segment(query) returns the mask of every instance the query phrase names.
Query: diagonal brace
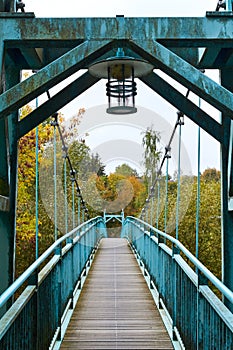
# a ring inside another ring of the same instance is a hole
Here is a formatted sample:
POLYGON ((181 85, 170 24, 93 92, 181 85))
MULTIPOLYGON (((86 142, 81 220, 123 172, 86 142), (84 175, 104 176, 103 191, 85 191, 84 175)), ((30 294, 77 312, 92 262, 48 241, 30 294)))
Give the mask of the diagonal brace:
POLYGON ((189 100, 182 94, 163 79, 156 74, 152 73, 144 77, 139 78, 153 90, 170 103, 186 115, 193 121, 218 141, 223 142, 222 130, 222 126, 205 112, 191 101, 189 100))
POLYGON ((17 135, 18 139, 25 135, 27 133, 45 120, 54 113, 58 111, 59 109, 63 107, 85 91, 97 82, 99 81, 99 79, 90 75, 88 72, 87 72, 70 84, 65 88, 60 91, 54 96, 40 106, 35 110, 33 111, 20 121, 18 122, 17 129, 17 135))
POLYGON ((233 120, 233 94, 228 90, 212 80, 190 64, 175 54, 171 51, 154 40, 150 40, 149 42, 129 42, 132 49, 150 62, 174 79, 199 96, 206 101, 222 112, 227 113, 233 120))
POLYGON ((0 119, 8 115, 12 112, 20 108, 41 94, 68 77, 80 69, 89 64, 98 57, 108 51, 112 41, 106 40, 100 41, 86 41, 68 52, 39 71, 34 75, 25 80, 8 90, 0 96, 0 119))

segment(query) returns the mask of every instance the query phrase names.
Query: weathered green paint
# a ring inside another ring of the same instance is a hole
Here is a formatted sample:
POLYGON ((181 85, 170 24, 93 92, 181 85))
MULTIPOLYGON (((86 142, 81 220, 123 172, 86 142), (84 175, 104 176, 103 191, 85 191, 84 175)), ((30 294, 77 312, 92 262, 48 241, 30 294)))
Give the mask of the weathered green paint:
POLYGON ((0 13, 1 11, 4 12, 14 12, 16 9, 16 0, 0 0, 0 13))
POLYGON ((34 98, 65 79, 83 67, 85 62, 86 64, 94 60, 109 49, 110 42, 108 40, 100 42, 88 41, 73 49, 55 61, 39 71, 35 74, 8 90, 0 96, 0 117, 3 118, 13 111, 21 107, 29 102, 34 98))
POLYGON ((219 40, 231 40, 233 29, 232 16, 220 13, 214 14, 212 17, 210 12, 208 17, 172 17, 168 18, 164 17, 148 17, 129 18, 125 17, 107 18, 27 18, 25 14, 19 17, 19 14, 6 18, 4 15, 0 20, 4 20, 4 40, 75 40, 79 39, 112 40, 120 39, 139 40, 147 40, 148 38, 161 40, 166 39, 172 40, 174 46, 178 47, 182 46, 183 39, 186 47, 202 46, 199 43, 204 41, 213 47, 212 39, 219 40), (195 44, 192 42, 198 40, 195 44))
MULTIPOLYGON (((13 282, 14 278, 15 238, 16 203, 17 183, 17 143, 16 126, 18 119, 18 112, 16 111, 9 116, 8 119, 0 121, 3 127, 1 130, 2 135, 0 143, 2 156, 3 160, 0 164, 0 172, 6 184, 9 184, 9 210, 4 211, 0 211, 0 256, 1 258, 0 263, 1 267, 0 272, 0 294, 13 282)), ((6 84, 6 89, 18 83, 20 79, 19 71, 17 67, 13 67, 6 62, 5 66, 6 78, 5 82, 6 84)))
POLYGON ((4 183, 10 182, 10 212, 0 212, 1 237, 0 254, 8 278, 7 283, 12 279, 12 269, 14 253, 14 231, 17 157, 16 140, 67 103, 93 85, 97 80, 86 74, 62 90, 22 121, 17 122, 16 110, 83 67, 84 68, 103 55, 111 53, 113 48, 122 47, 131 50, 133 56, 143 58, 151 62, 180 83, 223 112, 223 120, 221 125, 177 91, 169 84, 155 74, 141 78, 147 85, 188 116, 222 144, 222 172, 223 184, 222 191, 223 203, 222 207, 223 231, 224 282, 233 290, 233 250, 231 234, 233 223, 232 212, 228 211, 228 196, 231 191, 232 166, 230 148, 230 119, 233 115, 233 105, 232 84, 225 74, 224 89, 199 71, 200 68, 215 68, 229 67, 233 61, 233 28, 232 13, 210 13, 204 18, 34 18, 33 14, 0 14, 0 30, 2 34, 0 46, 0 63, 2 68, 4 55, 15 64, 15 72, 7 68, 7 90, 0 97, 0 148, 3 155, 3 161, 0 166, 0 177, 4 183), (18 84, 18 68, 34 68, 42 68, 37 74, 18 84), (199 48, 207 48, 200 60, 198 53, 199 48), (8 147, 4 140, 10 142, 8 147), (6 125, 4 119, 8 115, 6 125))
POLYGON ((220 47, 216 47, 216 46, 214 47, 210 47, 206 48, 200 58, 199 63, 199 67, 205 67, 206 69, 215 67, 216 64, 216 60, 221 50, 221 45, 220 47))
POLYGON ((20 138, 32 129, 41 123, 58 110, 63 107, 89 88, 94 84, 100 80, 92 76, 87 72, 59 92, 37 108, 37 109, 33 111, 18 123, 17 128, 17 137, 20 138))
MULTIPOLYGON (((222 120, 224 131, 224 141, 221 145, 221 176, 222 184, 221 188, 222 194, 222 278, 227 287, 233 290, 233 236, 232 232, 233 224, 233 210, 229 210, 230 191, 232 187, 232 183, 229 183, 232 179, 231 175, 233 170, 232 169, 233 166, 232 161, 232 156, 229 151, 232 147, 231 128, 231 124, 232 122, 228 115, 223 115, 222 120)), ((223 69, 221 72, 221 81, 224 86, 233 91, 232 78, 233 70, 223 69)), ((233 306, 230 307, 233 313, 233 306)))
POLYGON ((226 11, 232 11, 232 7, 233 1, 231 0, 226 0, 226 11))
POLYGON ((230 142, 229 145, 228 165, 228 177, 229 195, 229 204, 228 206, 229 210, 233 210, 233 121, 231 121, 230 142))
POLYGON ((132 43, 131 44, 135 51, 140 54, 157 68, 159 68, 184 86, 221 111, 228 114, 233 119, 233 94, 223 87, 221 86, 194 67, 157 42, 149 40, 151 46, 142 42, 132 43))
MULTIPOLYGON (((0 95, 3 91, 4 75, 4 43, 2 42, 0 42, 0 95)), ((1 31, 1 24, 0 26, 0 33, 1 31)))
POLYGON ((205 112, 196 105, 177 90, 174 88, 167 82, 155 73, 151 73, 150 75, 140 78, 142 81, 157 93, 174 106, 181 111, 186 115, 194 122, 218 141, 222 143, 223 137, 223 133, 222 126, 217 121, 212 118, 205 112))
POLYGON ((28 66, 34 69, 38 69, 42 68, 43 53, 42 49, 26 48, 22 48, 21 51, 22 54, 25 58, 28 64, 28 66))
MULTIPOLYGON (((9 280, 8 265, 9 267, 9 241, 8 237, 9 219, 9 212, 5 212, 5 210, 0 210, 0 259, 0 295, 8 286, 10 281, 9 280)), ((0 120, 0 148, 1 152, 0 173, 0 194, 4 196, 9 196, 8 173, 7 140, 6 120, 0 120)))
MULTIPOLYGON (((77 46, 81 41, 89 39, 98 40, 114 40, 118 39, 129 40, 138 40, 146 42, 150 38, 158 41, 167 47, 179 48, 189 48, 189 51, 185 50, 180 50, 179 55, 193 64, 198 64, 198 50, 193 48, 203 47, 226 48, 232 48, 232 41, 229 33, 232 33, 232 21, 229 21, 229 16, 224 16, 220 13, 212 17, 200 18, 103 18, 34 18, 32 14, 27 13, 23 14, 17 13, 8 18, 0 15, 0 22, 2 26, 3 39, 6 43, 6 47, 13 48, 23 48, 27 47, 34 48, 45 48, 49 56, 54 56, 56 47, 72 47, 75 42, 77 46), (183 28, 192 28, 191 32, 183 29, 183 28), (48 48, 54 48, 52 51, 48 48), (191 49, 194 50, 192 54, 191 49)), ((29 58, 27 53, 21 52, 25 56, 26 62, 29 58)))

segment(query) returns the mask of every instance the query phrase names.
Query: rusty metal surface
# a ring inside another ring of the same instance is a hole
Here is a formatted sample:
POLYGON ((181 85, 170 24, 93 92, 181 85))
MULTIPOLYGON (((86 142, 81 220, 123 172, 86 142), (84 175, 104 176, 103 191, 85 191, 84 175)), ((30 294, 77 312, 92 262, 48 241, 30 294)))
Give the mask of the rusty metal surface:
POLYGON ((32 76, 8 90, 0 96, 0 117, 3 118, 16 109, 18 109, 29 102, 39 94, 44 92, 53 86, 57 84, 83 67, 84 63, 90 62, 96 58, 102 52, 106 52, 110 41, 100 41, 102 42, 94 41, 87 41, 67 53, 41 70, 36 74, 32 76))
POLYGON ((155 66, 163 71, 193 92, 221 111, 229 114, 233 117, 233 94, 229 91, 205 75, 200 71, 172 52, 154 40, 149 40, 145 43, 140 41, 131 44, 136 52, 143 55, 149 62, 154 63, 155 66))
POLYGON ((164 17, 160 18, 127 18, 123 17, 109 18, 27 18, 18 15, 11 18, 0 18, 0 22, 4 22, 4 40, 41 40, 64 40, 89 39, 94 39, 98 40, 103 39, 107 40, 122 39, 126 38, 131 40, 148 38, 181 40, 183 39, 187 40, 218 39, 231 39, 233 30, 233 22, 229 20, 229 16, 205 17, 172 17, 168 18, 164 17))

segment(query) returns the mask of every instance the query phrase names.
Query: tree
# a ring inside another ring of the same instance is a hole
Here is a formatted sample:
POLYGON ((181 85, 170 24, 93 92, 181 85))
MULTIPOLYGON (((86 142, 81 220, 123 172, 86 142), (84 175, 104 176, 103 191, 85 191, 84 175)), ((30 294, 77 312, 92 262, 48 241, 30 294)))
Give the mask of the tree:
MULTIPOLYGON (((18 192, 17 203, 16 226, 16 276, 20 275, 35 259, 35 183, 36 175, 35 162, 36 156, 35 154, 36 138, 35 128, 19 140, 18 178, 18 192)), ((41 162, 43 152, 45 145, 49 141, 51 134, 51 129, 50 125, 45 123, 46 124, 38 126, 39 140, 39 162, 41 162)), ((43 230, 44 226, 52 228, 51 222, 45 212, 40 216, 39 227, 39 237, 41 241, 43 235, 41 230, 43 230)), ((23 118, 32 110, 30 106, 25 106, 22 110, 21 118, 23 118)), ((48 237, 51 230, 46 230, 46 233, 48 237)), ((42 207, 42 203, 40 199, 39 207, 42 207)), ((46 244, 43 248, 41 247, 44 251, 46 244)))
MULTIPOLYGON (((221 185, 218 177, 206 180, 205 177, 201 177, 200 190, 199 234, 199 258, 202 263, 219 278, 221 279, 221 195, 221 185)), ((190 252, 195 255, 196 253, 196 209, 197 187, 197 178, 194 178, 194 181, 187 181, 187 175, 185 178, 185 184, 182 183, 183 180, 181 176, 181 198, 180 205, 179 228, 179 239, 190 252), (181 214, 183 210, 183 216, 181 214)), ((175 227, 176 217, 177 185, 177 181, 169 181, 168 186, 168 202, 167 225, 167 233, 175 237, 176 233, 175 227)), ((160 189, 161 193, 160 202, 160 207, 161 208, 159 219, 159 229, 163 231, 164 229, 164 203, 165 201, 163 197, 164 185, 161 184, 160 189)), ((157 205, 157 199, 155 195, 155 209, 157 205)))
POLYGON ((128 177, 133 176, 138 177, 138 175, 136 169, 132 169, 128 164, 124 163, 120 165, 115 168, 115 172, 113 173, 117 174, 122 175, 126 177, 128 177))
POLYGON ((221 175, 220 171, 214 168, 207 168, 202 174, 201 176, 202 180, 209 182, 212 181, 220 181, 221 175))
POLYGON ((154 130, 152 126, 147 128, 143 135, 142 143, 144 148, 144 158, 145 174, 148 184, 148 186, 152 185, 155 179, 157 172, 158 164, 160 157, 161 153, 158 149, 158 144, 160 140, 160 136, 159 133, 154 130))
POLYGON ((134 176, 127 177, 130 182, 133 188, 133 197, 129 204, 125 207, 124 212, 125 212, 125 216, 129 215, 132 216, 136 216, 140 213, 142 208, 144 205, 147 195, 146 187, 144 183, 141 180, 134 176))

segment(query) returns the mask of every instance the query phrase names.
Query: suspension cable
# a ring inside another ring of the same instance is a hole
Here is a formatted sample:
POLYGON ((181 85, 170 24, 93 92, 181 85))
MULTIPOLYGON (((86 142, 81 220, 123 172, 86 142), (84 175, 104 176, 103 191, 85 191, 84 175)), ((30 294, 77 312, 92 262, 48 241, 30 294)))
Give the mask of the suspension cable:
POLYGON ((75 227, 75 193, 74 182, 74 178, 71 178, 72 184, 72 218, 73 230, 75 227))
POLYGON ((179 132, 178 151, 178 165, 177 184, 177 193, 176 212, 176 238, 178 241, 179 233, 179 218, 180 200, 180 186, 181 168, 181 126, 183 125, 183 121, 181 119, 181 115, 182 114, 178 113, 178 118, 179 132))
MULTIPOLYGON (((178 111, 177 114, 178 116, 174 127, 170 138, 168 143, 166 147, 165 148, 165 152, 158 170, 157 173, 157 175, 150 189, 150 193, 148 195, 148 199, 152 198, 155 188, 156 184, 158 181, 162 173, 162 169, 166 159, 167 159, 167 155, 170 151, 171 149, 171 145, 174 138, 177 127, 182 123, 183 126, 183 123, 184 113, 180 111, 178 111)), ((191 90, 187 90, 185 97, 188 98, 190 91, 191 90)), ((143 207, 140 217, 141 217, 145 210, 143 207)), ((157 218, 156 221, 157 223, 157 218)))
POLYGON ((79 195, 78 197, 78 227, 81 223, 81 219, 80 214, 81 216, 80 211, 80 206, 81 202, 80 204, 81 200, 79 195))
POLYGON ((67 191, 67 169, 66 158, 63 154, 64 162, 64 167, 63 165, 64 170, 64 194, 65 194, 64 198, 65 214, 65 232, 68 233, 68 208, 67 191))
POLYGON ((39 168, 39 142, 38 127, 36 127, 36 169, 36 177, 35 182, 36 180, 35 199, 35 208, 36 224, 35 222, 36 230, 35 251, 35 259, 37 260, 39 256, 39 237, 38 239, 39 231, 39 168))
MULTIPOLYGON (((61 128, 58 122, 57 121, 56 127, 59 133, 60 139, 62 143, 62 149, 64 153, 64 159, 65 157, 67 161, 70 169, 70 174, 72 183, 74 183, 78 197, 79 199, 80 197, 80 203, 84 212, 83 217, 83 223, 85 220, 85 214, 87 218, 87 220, 89 220, 89 216, 88 209, 82 196, 80 187, 79 186, 76 176, 76 172, 72 165, 71 159, 70 158, 68 154, 68 148, 65 142, 62 132, 61 128)), ((52 115, 53 118, 57 118, 58 114, 59 113, 56 113, 52 115)))
MULTIPOLYGON (((76 172, 72 165, 71 159, 70 158, 68 154, 68 148, 66 145, 59 123, 58 123, 57 127, 60 137, 62 144, 62 148, 65 156, 67 160, 69 165, 71 178, 75 185, 77 194, 80 199, 81 204, 85 214, 87 217, 88 220, 89 218, 88 209, 82 196, 80 187, 76 178, 76 172)), ((53 116, 54 118, 54 115, 58 115, 56 112, 53 116)))
POLYGON ((158 230, 159 224, 159 220, 160 204, 160 181, 158 178, 157 185, 157 205, 156 220, 156 227, 158 230))
POLYGON ((167 148, 166 157, 166 176, 165 193, 165 201, 164 218, 164 231, 166 234, 167 224, 167 219, 168 203, 168 176, 169 164, 169 160, 171 157, 171 152, 170 154, 171 149, 172 148, 168 149, 167 148))
POLYGON ((51 123, 51 124, 54 128, 54 136, 53 140, 54 154, 53 163, 54 169, 53 167, 54 185, 54 241, 58 240, 57 239, 57 169, 56 165, 57 157, 56 150, 57 146, 56 133, 57 119, 57 115, 56 115, 51 123))
POLYGON ((153 227, 153 218, 154 204, 154 197, 152 197, 151 204, 150 220, 151 227, 152 225, 153 227))
MULTIPOLYGON (((196 207, 196 258, 199 259, 199 222, 200 204, 200 166, 200 127, 198 127, 198 167, 197 184, 197 188, 196 207)), ((199 105, 200 103, 200 98, 199 100, 199 105)))
MULTIPOLYGON (((62 142, 62 149, 64 153, 64 156, 67 160, 69 165, 70 171, 70 173, 73 178, 74 184, 75 182, 76 190, 77 194, 80 199, 81 204, 84 211, 84 217, 86 213, 87 220, 89 220, 90 219, 88 211, 88 209, 85 204, 85 202, 82 196, 80 186, 79 188, 78 182, 75 176, 75 171, 72 165, 72 163, 68 154, 68 148, 66 145, 60 126, 57 119, 58 115, 57 111, 56 113, 53 114, 52 117, 57 120, 57 124, 56 126, 58 130, 61 142, 62 142)), ((48 99, 51 99, 51 96, 49 90, 46 91, 46 92, 48 99)))

